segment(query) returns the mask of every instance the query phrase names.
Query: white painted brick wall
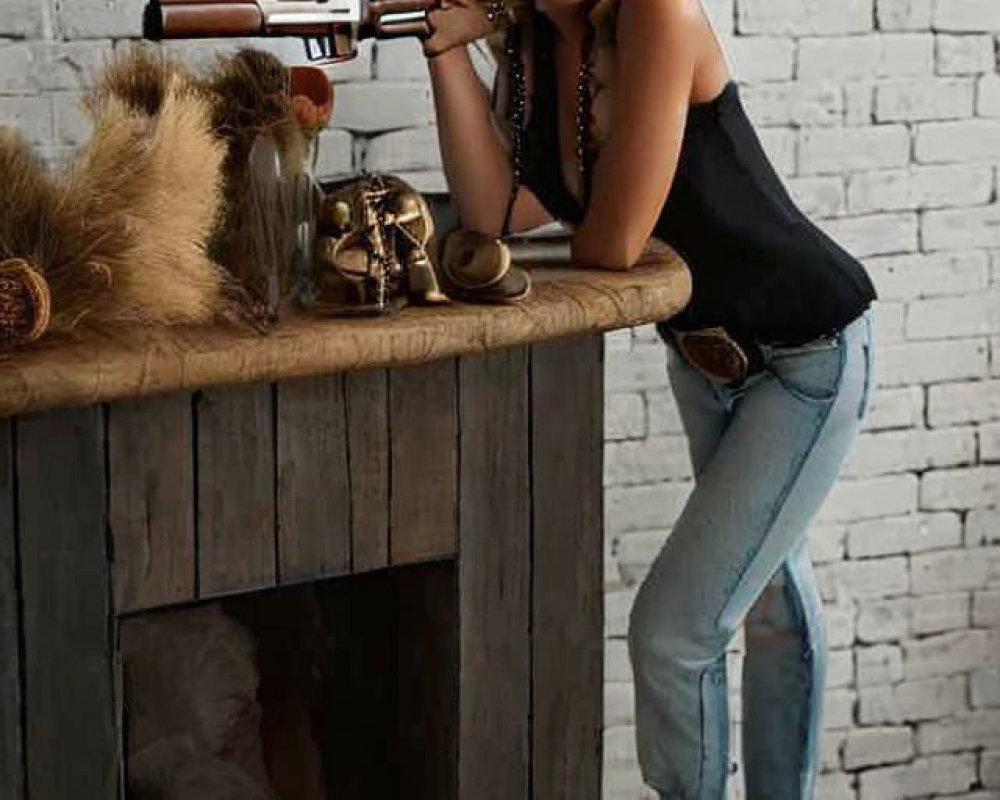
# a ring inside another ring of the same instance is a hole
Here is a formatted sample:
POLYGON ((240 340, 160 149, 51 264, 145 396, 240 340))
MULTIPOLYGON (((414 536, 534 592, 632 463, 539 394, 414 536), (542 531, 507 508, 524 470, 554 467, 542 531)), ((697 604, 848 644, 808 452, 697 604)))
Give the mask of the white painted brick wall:
MULTIPOLYGON (((996 0, 705 0, 729 53, 764 147, 803 210, 865 262, 881 295, 876 321, 876 393, 858 445, 809 533, 830 649, 818 800, 884 800, 938 797, 995 800, 1000 796, 1000 202, 997 195, 1000 164, 1000 2, 996 0)), ((631 675, 624 637, 633 595, 688 496, 692 480, 683 429, 666 377, 664 348, 649 325, 607 336, 606 470, 606 661, 605 797, 609 800, 651 800, 635 765, 631 675)), ((58 160, 89 134, 73 103, 109 52, 139 32, 142 0, 0 0, 0 123, 16 123, 45 154, 58 160)), ((322 137, 317 169, 325 177, 343 177, 362 168, 397 172, 426 191, 445 191, 425 64, 414 41, 395 41, 362 46, 361 58, 332 72, 338 91, 334 124, 322 137)), ((739 759, 741 631, 730 647, 733 757, 739 759)), ((170 49, 197 64, 238 43, 172 43, 170 49)), ((297 41, 267 43, 289 61, 302 60, 297 41)), ((730 785, 732 800, 743 798, 737 771, 730 785)), ((477 57, 479 73, 488 77, 489 64, 477 57)))

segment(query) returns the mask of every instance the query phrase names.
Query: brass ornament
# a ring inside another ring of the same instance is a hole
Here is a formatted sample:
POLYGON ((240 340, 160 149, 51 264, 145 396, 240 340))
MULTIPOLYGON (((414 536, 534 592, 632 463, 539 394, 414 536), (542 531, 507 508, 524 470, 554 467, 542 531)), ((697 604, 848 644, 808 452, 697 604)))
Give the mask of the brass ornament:
POLYGON ((300 300, 307 309, 320 312, 379 315, 389 313, 411 302, 427 305, 449 303, 449 297, 441 291, 428 249, 435 233, 433 218, 425 199, 406 182, 396 176, 372 174, 342 185, 322 198, 318 212, 319 235, 316 242, 314 276, 311 289, 300 300))
POLYGON ((503 303, 521 300, 529 294, 531 289, 530 273, 513 265, 510 249, 503 240, 473 230, 459 229, 450 233, 443 243, 440 259, 440 269, 443 285, 449 295, 465 302, 478 303, 503 303))
POLYGON ((531 292, 531 280, 528 271, 513 265, 510 250, 502 240, 474 230, 458 229, 449 232, 438 249, 433 216, 424 197, 396 175, 375 174, 352 180, 326 192, 319 201, 317 212, 318 235, 315 243, 313 276, 298 296, 299 306, 308 311, 338 315, 384 315, 412 303, 427 306, 445 304, 455 300, 472 303, 506 303, 521 300, 531 292))
POLYGON ((40 338, 48 327, 51 315, 51 299, 48 285, 44 277, 24 259, 14 258, 0 262, 0 351, 33 342, 40 338))

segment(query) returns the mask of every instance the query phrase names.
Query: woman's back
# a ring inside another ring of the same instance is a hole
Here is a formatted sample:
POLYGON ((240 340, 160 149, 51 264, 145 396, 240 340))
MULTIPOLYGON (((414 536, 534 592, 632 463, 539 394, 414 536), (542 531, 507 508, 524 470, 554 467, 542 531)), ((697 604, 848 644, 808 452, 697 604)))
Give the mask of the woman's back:
MULTIPOLYGON (((785 188, 763 148, 742 103, 739 86, 731 78, 714 99, 690 105, 676 174, 652 234, 674 247, 691 267, 694 291, 687 307, 669 320, 672 327, 684 330, 719 324, 772 341, 801 342, 843 326, 878 296, 864 266, 803 214, 785 188)), ((541 12, 535 12, 533 28, 534 89, 527 132, 524 182, 555 217, 575 224, 584 216, 580 203, 567 186, 559 164, 557 82, 553 60, 555 33, 552 23, 541 12)))

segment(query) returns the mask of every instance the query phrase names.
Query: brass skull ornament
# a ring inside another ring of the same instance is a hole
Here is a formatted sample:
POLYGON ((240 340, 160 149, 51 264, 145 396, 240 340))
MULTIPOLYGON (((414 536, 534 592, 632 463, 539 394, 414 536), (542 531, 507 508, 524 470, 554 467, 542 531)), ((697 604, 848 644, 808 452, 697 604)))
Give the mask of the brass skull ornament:
POLYGON ((311 310, 320 312, 384 314, 412 302, 424 305, 446 304, 450 299, 440 289, 429 251, 434 237, 434 221, 425 199, 401 178, 389 175, 369 175, 344 184, 325 194, 320 200, 313 286, 305 305, 311 310))

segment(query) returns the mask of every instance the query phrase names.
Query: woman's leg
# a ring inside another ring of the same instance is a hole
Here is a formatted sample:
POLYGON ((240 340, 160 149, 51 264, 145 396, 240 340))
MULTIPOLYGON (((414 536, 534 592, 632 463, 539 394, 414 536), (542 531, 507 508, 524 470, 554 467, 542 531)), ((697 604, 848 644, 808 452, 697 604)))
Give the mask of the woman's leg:
MULTIPOLYGON (((730 401, 732 413, 712 455, 704 465, 682 513, 638 591, 630 616, 629 645, 635 682, 638 760, 645 780, 668 800, 720 800, 724 798, 728 761, 728 719, 726 649, 741 621, 784 562, 801 542, 812 518, 826 497, 856 439, 870 386, 870 311, 844 328, 837 347, 827 350, 775 353, 767 370, 735 393, 721 387, 721 397, 730 401)), ((805 771, 792 777, 794 795, 769 795, 771 800, 810 800, 811 781, 805 771)), ((799 739, 798 751, 810 752, 810 742, 799 739)), ((815 662, 825 658, 825 652, 815 651, 815 662)), ((816 728, 811 715, 805 730, 816 728)))
MULTIPOLYGON (((827 647, 822 602, 817 586, 807 539, 804 535, 785 559, 782 566, 746 616, 745 633, 746 648, 742 679, 743 705, 742 745, 747 800, 790 797, 812 798, 819 769, 819 744, 823 727, 823 699, 826 682, 827 647)), ((873 311, 866 314, 861 343, 864 372, 857 415, 859 426, 868 409, 874 389, 871 327, 873 311)))
POLYGON ((818 744, 822 729, 822 709, 826 678, 827 648, 821 599, 817 589, 808 547, 808 537, 802 536, 746 616, 745 628, 746 651, 742 671, 743 720, 742 731, 742 749, 747 800, 765 800, 769 798, 809 798, 813 796, 818 767, 818 744))

